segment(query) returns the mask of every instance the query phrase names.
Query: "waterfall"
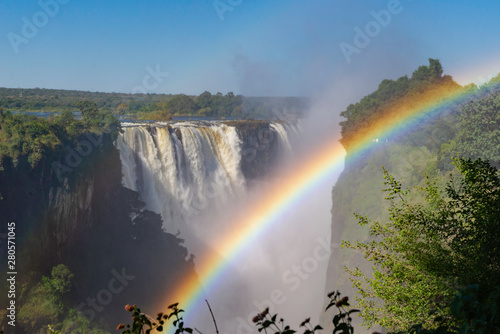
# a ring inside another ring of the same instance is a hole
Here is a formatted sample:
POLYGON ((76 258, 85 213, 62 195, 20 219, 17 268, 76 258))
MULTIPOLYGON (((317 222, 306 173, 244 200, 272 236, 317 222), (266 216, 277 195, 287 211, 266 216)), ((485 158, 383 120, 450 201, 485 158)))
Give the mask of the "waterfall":
MULTIPOLYGON (((247 181, 242 170, 246 160, 242 159, 243 145, 243 138, 236 127, 227 125, 222 122, 183 122, 170 124, 143 124, 123 123, 124 131, 117 140, 122 165, 123 175, 122 183, 126 187, 139 192, 141 198, 146 204, 146 208, 162 215, 165 230, 171 232, 183 231, 186 225, 191 223, 192 218, 208 209, 221 209, 231 201, 243 195, 247 188, 247 181)), ((272 137, 281 152, 289 154, 291 150, 290 135, 299 132, 298 127, 275 123, 269 123, 269 129, 275 133, 272 137)))
MULTIPOLYGON (((236 211, 259 192, 267 179, 279 177, 278 162, 292 157, 293 136, 300 132, 300 126, 274 122, 252 121, 231 122, 190 122, 147 124, 122 123, 123 132, 118 138, 116 144, 119 149, 123 172, 122 181, 124 186, 138 192, 147 209, 161 214, 165 232, 180 233, 189 251, 195 255, 195 271, 198 264, 197 258, 216 253, 218 234, 231 227, 232 222, 224 218, 225 214, 236 211)), ((269 264, 260 269, 261 261, 252 257, 237 263, 231 263, 231 268, 224 277, 223 291, 212 291, 211 300, 221 323, 222 333, 231 333, 240 324, 241 318, 253 313, 256 303, 243 301, 256 297, 255 291, 259 289, 262 275, 270 275, 269 264), (239 291, 237 298, 228 291, 239 291), (249 268, 260 268, 249 273, 249 268)), ((207 327, 212 324, 206 314, 199 314, 194 322, 207 327)), ((270 246, 261 245, 255 255, 264 254, 270 246)), ((274 260, 279 258, 278 254, 269 254, 274 260)))
MULTIPOLYGON (((235 122, 191 122, 144 124, 123 124, 124 131, 119 137, 116 144, 120 151, 123 175, 122 182, 124 186, 138 192, 147 209, 161 214, 165 232, 180 233, 189 251, 195 255, 195 271, 199 259, 208 254, 218 254, 218 236, 233 227, 234 221, 225 218, 223 214, 239 213, 240 208, 256 200, 265 193, 267 185, 279 180, 283 170, 293 165, 300 156, 294 157, 292 148, 301 144, 301 123, 289 124, 281 122, 239 121, 235 122)), ((252 244, 252 249, 227 265, 223 280, 210 294, 210 299, 223 334, 236 332, 246 333, 252 330, 252 317, 280 292, 281 296, 275 307, 292 319, 297 316, 295 305, 309 298, 321 301, 323 296, 323 288, 313 291, 310 287, 323 287, 326 268, 323 264, 328 256, 328 243, 317 235, 326 235, 325 226, 329 227, 329 219, 323 219, 320 212, 329 212, 328 208, 324 209, 315 196, 304 199, 287 214, 285 223, 276 225, 281 227, 269 231, 252 244), (301 247, 290 247, 299 241, 301 247)), ((196 319, 190 319, 190 323, 201 328, 208 328, 212 325, 208 313, 196 313, 196 319)), ((330 186, 325 183, 326 189, 324 198, 329 198, 330 186)))

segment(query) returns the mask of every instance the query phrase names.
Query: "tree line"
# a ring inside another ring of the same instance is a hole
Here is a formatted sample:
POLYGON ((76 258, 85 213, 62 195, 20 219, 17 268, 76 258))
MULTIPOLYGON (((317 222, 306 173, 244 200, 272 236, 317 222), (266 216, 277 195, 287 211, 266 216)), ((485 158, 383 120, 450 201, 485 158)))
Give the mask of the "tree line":
POLYGON ((184 116, 248 118, 276 118, 276 110, 282 113, 284 109, 296 114, 304 113, 308 106, 308 99, 301 97, 247 97, 229 92, 224 95, 219 92, 215 94, 206 91, 197 96, 182 94, 136 94, 89 92, 72 90, 40 89, 0 88, 0 106, 9 111, 29 111, 62 112, 63 110, 78 111, 78 103, 84 100, 94 101, 99 110, 107 111, 119 116, 123 115, 134 116, 141 118, 167 119, 171 116, 184 116))

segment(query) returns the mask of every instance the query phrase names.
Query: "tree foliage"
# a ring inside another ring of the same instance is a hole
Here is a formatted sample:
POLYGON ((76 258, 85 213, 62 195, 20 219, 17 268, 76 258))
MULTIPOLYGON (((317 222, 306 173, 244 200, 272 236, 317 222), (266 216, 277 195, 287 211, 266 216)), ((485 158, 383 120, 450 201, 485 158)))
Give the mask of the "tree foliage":
POLYGON ((457 160, 457 166, 462 176, 457 180, 450 180, 444 192, 429 180, 426 188, 419 190, 425 192, 425 204, 411 203, 411 191, 403 189, 402 184, 385 172, 389 206, 389 222, 370 221, 366 216, 358 216, 360 224, 369 226, 372 241, 353 243, 345 241, 344 246, 361 251, 374 267, 373 275, 361 272, 358 268, 348 269, 359 294, 358 300, 366 325, 379 324, 392 329, 405 329, 418 322, 430 326, 436 325, 428 315, 431 311, 453 322, 449 309, 439 307, 440 299, 449 300, 459 288, 478 283, 480 289, 477 297, 484 300, 495 287, 500 286, 500 249, 498 242, 500 235, 500 178, 497 169, 482 160, 457 160))
POLYGON ((110 334, 100 329, 83 315, 67 305, 64 300, 64 296, 70 292, 74 276, 66 265, 60 264, 52 269, 50 277, 43 276, 41 281, 29 290, 26 297, 20 299, 21 305, 18 317, 19 323, 23 329, 31 333, 63 333, 84 334, 88 333, 105 334, 110 334))
POLYGON ((340 122, 342 135, 341 142, 348 152, 350 148, 355 141, 356 136, 365 132, 377 121, 398 117, 401 113, 425 102, 439 98, 444 98, 449 94, 453 93, 462 89, 458 84, 454 82, 450 76, 443 76, 443 70, 439 60, 429 58, 429 66, 421 66, 413 73, 411 78, 404 76, 396 80, 383 80, 379 85, 377 90, 361 99, 358 103, 350 105, 340 114, 347 120, 340 122))
POLYGON ((51 278, 43 276, 42 282, 33 287, 29 292, 26 300, 21 307, 19 311, 19 321, 24 328, 34 333, 50 324, 57 323, 58 319, 63 313, 63 307, 62 298, 63 294, 69 291, 69 287, 71 283, 72 275, 67 267, 61 264, 53 268, 51 278))
POLYGON ((78 104, 81 111, 82 119, 80 120, 75 117, 71 111, 65 110, 59 115, 49 118, 45 118, 24 114, 16 114, 14 115, 9 112, 0 112, 0 162, 5 158, 10 158, 16 164, 20 156, 26 156, 32 167, 34 167, 41 161, 44 156, 64 146, 64 144, 76 142, 78 137, 87 132, 91 132, 98 135, 108 133, 114 139, 116 139, 121 128, 120 122, 110 112, 99 110, 94 102, 84 101, 78 104))
POLYGON ((90 107, 90 109, 85 108, 85 112, 94 110, 87 102, 93 102, 101 112, 108 112, 123 116, 123 115, 144 117, 157 115, 160 111, 165 110, 164 104, 168 106, 168 112, 173 115, 218 117, 263 118, 275 118, 274 110, 281 110, 286 109, 297 114, 307 109, 308 99, 297 97, 278 98, 268 97, 245 97, 229 92, 225 95, 219 92, 215 94, 205 91, 199 95, 171 94, 135 94, 91 92, 68 90, 44 89, 37 88, 33 89, 5 88, 0 88, 0 106, 11 111, 28 111, 61 112, 65 110, 74 111, 80 111, 80 107, 90 107))

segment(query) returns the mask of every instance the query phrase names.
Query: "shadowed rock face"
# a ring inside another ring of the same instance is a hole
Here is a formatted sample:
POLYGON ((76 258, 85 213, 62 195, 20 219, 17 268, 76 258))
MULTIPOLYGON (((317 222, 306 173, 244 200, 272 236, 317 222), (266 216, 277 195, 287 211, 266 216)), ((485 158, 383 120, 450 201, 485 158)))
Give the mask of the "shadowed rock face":
POLYGON ((242 151, 241 168, 243 174, 249 182, 265 175, 269 175, 273 167, 277 164, 280 154, 279 136, 275 129, 272 128, 269 121, 236 121, 232 122, 226 122, 236 127, 240 135, 242 151))
MULTIPOLYGON (((0 174, 0 216, 3 220, 1 233, 6 233, 7 222, 16 222, 17 280, 32 285, 41 280, 41 275, 48 276, 53 266, 62 263, 66 264, 75 275, 71 291, 67 296, 67 304, 76 309, 80 304, 80 309, 92 322, 101 322, 110 331, 115 329, 117 324, 129 321, 129 314, 122 309, 126 303, 138 304, 145 310, 154 314, 157 310, 158 292, 178 281, 182 275, 194 275, 193 262, 187 259, 188 252, 182 245, 182 240, 162 230, 162 220, 159 215, 144 209, 144 203, 140 201, 137 193, 121 185, 122 174, 119 153, 109 138, 105 137, 99 147, 83 158, 81 163, 59 178, 51 165, 55 160, 65 164, 65 152, 56 152, 33 169, 22 158, 15 167, 10 161, 4 161, 4 169, 0 174), (88 299, 96 299, 97 307, 89 306, 88 299)), ((24 333, 23 329, 17 325, 17 333, 24 333)), ((5 261, 7 257, 2 255, 1 261, 5 261)))

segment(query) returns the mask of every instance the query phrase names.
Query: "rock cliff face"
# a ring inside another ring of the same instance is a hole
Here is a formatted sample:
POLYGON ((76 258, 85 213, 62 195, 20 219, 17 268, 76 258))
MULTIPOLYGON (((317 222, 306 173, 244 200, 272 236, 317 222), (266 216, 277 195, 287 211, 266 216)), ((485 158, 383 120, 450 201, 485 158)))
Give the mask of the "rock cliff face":
POLYGON ((277 165, 279 158, 291 150, 290 143, 291 138, 297 131, 296 127, 279 123, 274 123, 266 121, 235 121, 226 123, 235 127, 238 132, 241 139, 241 170, 246 180, 250 182, 260 177, 268 175, 273 172, 273 168, 277 165))
POLYGON ((126 303, 135 303, 156 313, 158 291, 178 280, 181 274, 194 273, 192 260, 186 260, 188 252, 182 245, 182 240, 170 234, 163 233, 161 216, 144 209, 144 203, 140 201, 137 193, 122 186, 122 174, 119 153, 109 137, 104 137, 102 141, 79 159, 67 158, 78 150, 68 147, 63 151, 52 154, 33 169, 21 158, 16 165, 9 161, 4 161, 4 170, 0 172, 0 212, 2 233, 6 233, 7 222, 15 222, 16 228, 18 287, 22 284, 33 284, 41 280, 41 275, 48 275, 52 267, 61 263, 66 264, 75 275, 74 284, 68 297, 74 308, 79 308, 91 321, 100 321, 111 331, 118 322, 128 321, 128 314, 122 310, 126 303))

